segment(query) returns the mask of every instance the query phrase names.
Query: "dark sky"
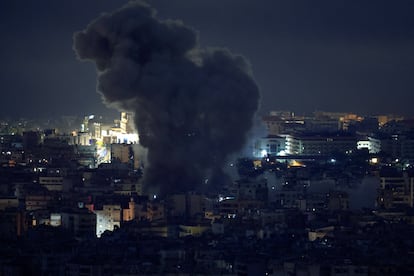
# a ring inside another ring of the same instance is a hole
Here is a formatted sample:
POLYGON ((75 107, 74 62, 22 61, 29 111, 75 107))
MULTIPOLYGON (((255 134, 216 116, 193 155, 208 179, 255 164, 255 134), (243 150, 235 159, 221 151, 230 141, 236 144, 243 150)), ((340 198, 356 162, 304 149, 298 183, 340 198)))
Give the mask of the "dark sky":
MULTIPOLYGON (((225 47, 250 59, 262 96, 261 113, 276 109, 291 110, 299 114, 320 110, 335 111, 350 111, 364 114, 371 113, 396 113, 414 116, 414 2, 410 0, 331 0, 321 1, 297 0, 154 0, 148 2, 156 8, 161 18, 180 19, 200 32, 200 42, 202 46, 225 47)), ((92 64, 78 61, 72 49, 72 32, 84 29, 89 22, 103 12, 109 12, 123 5, 127 1, 115 0, 40 0, 36 1, 2 0, 0 4, 0 27, 1 37, 0 56, 2 63, 0 74, 1 103, 0 116, 43 116, 97 113, 116 114, 101 103, 100 96, 95 92, 96 80, 95 68, 92 64)))

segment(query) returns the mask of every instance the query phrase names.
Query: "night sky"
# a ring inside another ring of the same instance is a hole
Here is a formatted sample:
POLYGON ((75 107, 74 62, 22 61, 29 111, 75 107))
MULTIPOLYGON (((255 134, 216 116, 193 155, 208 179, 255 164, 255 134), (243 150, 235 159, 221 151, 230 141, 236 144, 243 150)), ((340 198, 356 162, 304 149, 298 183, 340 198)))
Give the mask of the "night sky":
MULTIPOLYGON (((165 0, 163 1, 146 1, 157 9, 161 18, 182 19, 186 25, 192 26, 199 31, 201 46, 225 47, 246 57, 250 62, 262 95, 260 114, 276 109, 290 110, 302 115, 316 110, 357 112, 363 114, 396 113, 414 116, 414 2, 410 0, 383 1, 339 0, 315 1, 271 0, 165 0)), ((110 12, 128 2, 117 0, 71 0, 66 1, 46 0, 33 1, 1 0, 0 5, 0 30, 1 34, 0 55, 2 63, 0 68, 1 100, 0 116, 39 116, 44 117, 56 115, 117 114, 114 110, 107 109, 96 92, 96 72, 93 64, 78 61, 72 48, 74 32, 84 29, 90 21, 103 12, 110 12)))

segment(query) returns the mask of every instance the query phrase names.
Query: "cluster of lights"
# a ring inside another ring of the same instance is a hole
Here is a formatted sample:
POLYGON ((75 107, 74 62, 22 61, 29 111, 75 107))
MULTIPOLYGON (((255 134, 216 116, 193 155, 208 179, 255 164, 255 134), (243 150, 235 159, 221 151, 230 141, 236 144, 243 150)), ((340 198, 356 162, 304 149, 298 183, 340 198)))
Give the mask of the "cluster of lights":
POLYGON ((229 196, 223 197, 225 196, 219 196, 218 201, 221 202, 225 200, 231 200, 236 198, 233 196, 229 196))

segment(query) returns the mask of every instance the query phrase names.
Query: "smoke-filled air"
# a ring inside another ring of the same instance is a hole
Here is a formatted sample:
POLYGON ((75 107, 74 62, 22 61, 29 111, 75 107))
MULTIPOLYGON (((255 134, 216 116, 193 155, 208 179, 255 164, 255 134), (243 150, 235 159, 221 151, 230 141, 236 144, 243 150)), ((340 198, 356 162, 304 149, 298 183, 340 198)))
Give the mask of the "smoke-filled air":
POLYGON ((148 149, 148 163, 145 167, 143 183, 145 191, 158 193, 162 195, 191 191, 204 186, 215 185, 207 180, 213 175, 220 175, 222 167, 228 155, 241 149, 245 142, 245 138, 259 104, 259 90, 252 76, 250 66, 243 57, 236 55, 225 49, 203 48, 199 46, 197 32, 180 21, 172 20, 161 20, 157 18, 155 10, 143 2, 136 0, 109 14, 104 14, 93 20, 84 30, 74 34, 74 49, 80 60, 91 61, 96 64, 98 79, 97 89, 106 104, 119 110, 133 112, 141 144, 148 149))

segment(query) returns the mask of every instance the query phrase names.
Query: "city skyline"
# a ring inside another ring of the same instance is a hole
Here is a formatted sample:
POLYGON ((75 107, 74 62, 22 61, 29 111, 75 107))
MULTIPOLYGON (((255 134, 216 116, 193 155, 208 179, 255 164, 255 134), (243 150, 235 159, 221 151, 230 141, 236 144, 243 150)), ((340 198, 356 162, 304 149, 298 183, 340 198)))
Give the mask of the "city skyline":
MULTIPOLYGON (((273 109, 292 110, 299 114, 318 110, 354 112, 360 114, 396 113, 409 116, 414 114, 410 105, 412 101, 414 84, 411 78, 414 71, 414 58, 412 51, 414 44, 414 20, 411 16, 413 10, 408 1, 389 2, 385 1, 367 1, 363 3, 338 1, 332 2, 322 1, 310 4, 303 1, 292 1, 285 3, 278 1, 263 1, 255 5, 248 1, 207 1, 148 1, 157 11, 160 18, 182 19, 184 23, 199 31, 201 46, 214 46, 227 48, 246 57, 250 62, 262 95, 259 113, 263 114, 273 109)), ((72 114, 107 113, 117 114, 116 110, 106 109, 95 89, 96 74, 93 65, 79 64, 72 49, 72 37, 74 32, 83 29, 86 24, 102 12, 109 12, 123 5, 126 1, 92 1, 85 3, 79 1, 24 3, 5 1, 0 4, 3 38, 5 42, 1 47, 1 57, 4 63, 1 76, 3 107, 0 116, 46 116, 72 114)))

